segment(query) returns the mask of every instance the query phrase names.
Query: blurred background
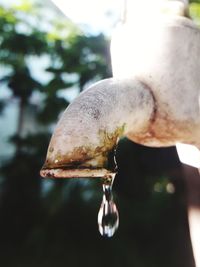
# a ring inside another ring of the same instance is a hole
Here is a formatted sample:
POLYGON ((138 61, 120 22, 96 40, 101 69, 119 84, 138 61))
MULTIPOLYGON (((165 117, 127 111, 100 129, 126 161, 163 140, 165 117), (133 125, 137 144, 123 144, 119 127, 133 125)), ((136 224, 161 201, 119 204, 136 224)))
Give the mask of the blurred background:
MULTIPOLYGON (((82 90, 95 81, 111 76, 109 48, 110 35, 118 20, 120 11, 117 1, 102 1, 102 5, 93 10, 90 1, 85 1, 85 8, 79 6, 79 1, 66 1, 66 17, 49 1, 18 1, 0 0, 0 266, 5 267, 41 267, 61 267, 65 266, 76 267, 84 266, 147 267, 194 267, 188 227, 186 205, 186 185, 175 148, 157 149, 144 147, 124 139, 120 141, 117 152, 119 171, 114 184, 114 194, 120 215, 120 226, 114 237, 109 239, 100 236, 97 225, 97 216, 102 197, 101 181, 86 180, 42 179, 38 174, 45 159, 47 147, 53 130, 58 119, 66 107, 82 90)), ((200 1, 191 1, 190 14, 200 26, 200 1)))

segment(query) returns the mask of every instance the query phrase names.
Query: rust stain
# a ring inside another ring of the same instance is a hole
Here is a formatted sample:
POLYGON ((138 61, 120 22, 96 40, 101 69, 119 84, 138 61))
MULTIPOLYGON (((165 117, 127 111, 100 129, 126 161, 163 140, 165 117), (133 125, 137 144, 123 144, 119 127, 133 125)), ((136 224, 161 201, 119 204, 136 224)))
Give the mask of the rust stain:
POLYGON ((164 147, 170 146, 174 146, 177 141, 181 142, 181 140, 184 140, 184 133, 187 132, 191 132, 191 123, 188 121, 182 121, 182 122, 175 120, 172 119, 171 116, 166 113, 161 114, 161 112, 157 112, 155 118, 153 119, 153 123, 150 124, 148 128, 144 133, 134 134, 128 134, 128 138, 137 143, 148 146, 160 147, 166 146, 164 147))
POLYGON ((143 133, 128 133, 127 136, 130 139, 135 142, 143 145, 156 147, 171 146, 175 145, 176 142, 184 139, 184 133, 192 132, 192 126, 190 121, 179 121, 175 119, 173 115, 170 114, 170 111, 160 108, 164 105, 159 104, 155 95, 151 87, 143 81, 141 81, 148 89, 151 94, 154 101, 154 109, 152 113, 148 127, 144 131, 143 133))
MULTIPOLYGON (((88 168, 92 170, 93 169, 105 168, 109 170, 116 171, 116 166, 114 158, 115 149, 119 138, 123 133, 124 129, 124 125, 117 128, 114 133, 109 133, 103 129, 99 130, 99 135, 100 145, 96 147, 92 144, 87 146, 75 147, 71 153, 67 153, 63 155, 58 151, 54 158, 54 161, 50 161, 47 155, 47 159, 42 169, 43 170, 55 169, 59 168, 64 170, 69 169, 79 169, 79 170, 88 168)), ((54 150, 54 147, 50 147, 49 151, 51 154, 54 150)), ((49 177, 52 175, 47 173, 45 175, 49 177)))
POLYGON ((41 176, 45 178, 101 178, 106 181, 111 180, 111 179, 116 173, 117 172, 110 171, 104 168, 99 168, 92 170, 88 168, 82 169, 69 169, 56 168, 52 169, 42 169, 40 172, 41 176))

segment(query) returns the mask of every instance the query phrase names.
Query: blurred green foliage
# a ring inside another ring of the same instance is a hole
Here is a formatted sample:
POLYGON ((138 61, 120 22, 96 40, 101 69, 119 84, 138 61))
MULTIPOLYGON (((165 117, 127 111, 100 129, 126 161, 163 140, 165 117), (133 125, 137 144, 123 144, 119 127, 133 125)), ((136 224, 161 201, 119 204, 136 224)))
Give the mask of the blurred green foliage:
MULTIPOLYGON (((47 21, 38 7, 26 1, 14 8, 6 8, 0 5, 0 65, 7 70, 7 74, 1 76, 0 85, 6 85, 14 98, 18 99, 19 109, 18 127, 15 135, 9 140, 16 146, 16 151, 13 157, 4 162, 0 171, 1 176, 0 195, 0 248, 0 266, 54 267, 71 266, 112 266, 119 267, 123 266, 152 267, 194 267, 191 251, 186 214, 184 192, 184 186, 175 150, 171 148, 167 149, 150 149, 135 144, 125 139, 120 142, 117 154, 119 170, 114 186, 120 213, 120 227, 116 235, 110 240, 101 238, 97 229, 97 214, 101 199, 101 187, 99 181, 55 180, 42 180, 39 176, 39 171, 44 160, 51 133, 52 126, 57 121, 59 114, 68 106, 68 100, 59 94, 63 89, 67 90, 76 87, 81 91, 88 84, 97 80, 111 76, 111 71, 109 53, 109 40, 102 34, 94 36, 86 36, 72 23, 66 19, 53 19, 47 21), (32 106, 32 97, 36 92, 41 96, 37 108, 32 115, 38 123, 32 127, 38 127, 34 133, 24 131, 27 108, 32 106), (34 77, 30 62, 34 57, 40 66, 42 56, 48 57, 48 64, 43 71, 51 76, 46 82, 34 77), (47 23, 48 28, 42 27, 47 23)), ((200 18, 199 11, 200 1, 192 1, 191 11, 196 20, 200 18)), ((0 101, 0 112, 4 107, 6 102, 0 101)))

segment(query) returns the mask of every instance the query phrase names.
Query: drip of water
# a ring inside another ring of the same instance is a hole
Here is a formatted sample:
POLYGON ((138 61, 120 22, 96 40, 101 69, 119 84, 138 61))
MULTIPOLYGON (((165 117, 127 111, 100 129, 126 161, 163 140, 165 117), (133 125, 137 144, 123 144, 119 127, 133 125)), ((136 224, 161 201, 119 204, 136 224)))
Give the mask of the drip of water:
POLYGON ((102 236, 108 237, 112 237, 118 228, 119 224, 119 214, 116 205, 113 200, 112 187, 115 175, 112 178, 103 180, 103 197, 102 201, 98 215, 98 221, 99 231, 102 236))

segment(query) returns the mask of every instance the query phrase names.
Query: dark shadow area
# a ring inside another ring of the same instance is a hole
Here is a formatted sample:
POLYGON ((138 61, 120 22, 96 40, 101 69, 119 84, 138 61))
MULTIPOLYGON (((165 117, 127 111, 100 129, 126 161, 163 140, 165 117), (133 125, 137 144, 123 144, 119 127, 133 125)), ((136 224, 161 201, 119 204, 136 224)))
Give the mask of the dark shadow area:
POLYGON ((0 211, 1 216, 0 225, 0 237, 1 253, 0 261, 2 266, 75 266, 123 266, 160 266, 189 267, 194 266, 188 229, 186 207, 184 182, 181 176, 180 168, 174 148, 160 149, 145 148, 123 139, 119 144, 117 158, 119 169, 119 173, 116 178, 114 186, 115 197, 120 213, 120 227, 113 238, 107 239, 100 236, 97 225, 97 215, 102 195, 100 181, 86 180, 42 180, 38 175, 41 162, 24 154, 17 155, 12 164, 3 169, 7 177, 1 187, 2 193, 0 211))

